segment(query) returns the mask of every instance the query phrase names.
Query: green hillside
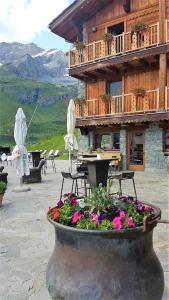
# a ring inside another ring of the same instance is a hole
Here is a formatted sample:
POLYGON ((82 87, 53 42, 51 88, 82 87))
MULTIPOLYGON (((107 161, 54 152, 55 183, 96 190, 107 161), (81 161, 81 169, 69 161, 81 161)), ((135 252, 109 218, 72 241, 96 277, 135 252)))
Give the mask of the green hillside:
POLYGON ((27 119, 27 125, 32 117, 36 107, 37 109, 28 131, 27 143, 30 144, 35 143, 47 136, 56 135, 63 135, 66 131, 66 115, 68 99, 73 98, 76 94, 76 86, 72 86, 54 85, 21 78, 17 78, 12 74, 8 73, 2 66, 0 69, 0 144, 14 144, 13 133, 15 117, 18 107, 22 107, 27 119), (38 96, 33 95, 32 91, 38 91, 38 96), (54 99, 60 96, 60 100, 54 99), (49 105, 48 102, 54 102, 49 105), (21 101, 23 97, 23 101, 21 101))

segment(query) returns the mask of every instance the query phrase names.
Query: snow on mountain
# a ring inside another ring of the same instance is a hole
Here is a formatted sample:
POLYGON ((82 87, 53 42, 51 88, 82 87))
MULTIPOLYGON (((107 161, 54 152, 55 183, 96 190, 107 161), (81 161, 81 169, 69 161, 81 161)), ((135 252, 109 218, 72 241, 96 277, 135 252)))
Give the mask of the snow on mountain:
POLYGON ((6 43, 2 42, 4 43, 0 43, 0 64, 6 64, 7 68, 13 72, 19 77, 24 77, 40 81, 48 82, 53 84, 58 83, 64 83, 71 84, 77 81, 68 76, 68 59, 63 51, 56 49, 51 49, 45 50, 32 43, 31 44, 11 43, 6 43))

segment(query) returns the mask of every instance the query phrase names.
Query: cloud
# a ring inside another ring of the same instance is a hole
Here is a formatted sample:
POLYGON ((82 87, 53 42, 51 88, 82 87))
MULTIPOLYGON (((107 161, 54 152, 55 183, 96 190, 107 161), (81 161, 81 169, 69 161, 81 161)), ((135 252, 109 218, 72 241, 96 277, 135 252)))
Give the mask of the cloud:
POLYGON ((35 38, 37 34, 41 32, 46 29, 47 30, 48 25, 57 15, 69 5, 69 1, 67 0, 6 0, 0 0, 0 42, 13 42, 15 41, 23 43, 31 42, 31 40, 35 38))

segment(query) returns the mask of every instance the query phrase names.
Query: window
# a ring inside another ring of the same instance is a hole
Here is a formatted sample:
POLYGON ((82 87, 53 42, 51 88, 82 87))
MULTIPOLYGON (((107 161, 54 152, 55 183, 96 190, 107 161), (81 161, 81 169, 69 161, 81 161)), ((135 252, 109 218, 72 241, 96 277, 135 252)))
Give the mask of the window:
POLYGON ((164 152, 169 152, 169 129, 165 129, 164 132, 164 152))
POLYGON ((122 94, 122 81, 118 81, 114 82, 109 82, 108 85, 108 94, 112 96, 118 96, 122 94))
POLYGON ((120 149, 120 133, 118 132, 113 132, 115 133, 105 134, 107 133, 101 134, 96 134, 95 139, 95 149, 100 148, 104 150, 120 149))

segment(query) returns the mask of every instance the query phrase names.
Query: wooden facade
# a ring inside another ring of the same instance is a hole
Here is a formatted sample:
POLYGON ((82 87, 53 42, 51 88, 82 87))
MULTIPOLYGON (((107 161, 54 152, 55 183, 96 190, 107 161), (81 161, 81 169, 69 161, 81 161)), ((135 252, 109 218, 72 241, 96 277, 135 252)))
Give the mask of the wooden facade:
MULTIPOLYGON (((100 132, 109 132, 109 128, 112 128, 112 132, 116 132, 114 126, 123 128, 124 124, 139 124, 139 132, 137 139, 142 141, 143 145, 142 150, 144 154, 145 128, 146 125, 154 122, 160 126, 164 123, 168 127, 169 113, 169 5, 169 1, 165 0, 129 0, 125 6, 125 1, 113 0, 81 0, 83 1, 76 0, 69 8, 54 20, 50 25, 51 30, 65 38, 71 42, 76 42, 76 47, 72 47, 69 54, 69 71, 70 75, 81 80, 85 83, 85 95, 86 101, 76 103, 77 127, 83 129, 85 127, 92 131, 95 137, 96 128, 100 128, 100 132), (69 25, 70 38, 67 31, 69 25)), ((130 150, 133 139, 138 130, 134 131, 130 129, 130 125, 128 125, 127 146, 128 168, 136 170, 138 169, 143 170, 145 159, 142 157, 142 166, 130 166, 130 150)))

